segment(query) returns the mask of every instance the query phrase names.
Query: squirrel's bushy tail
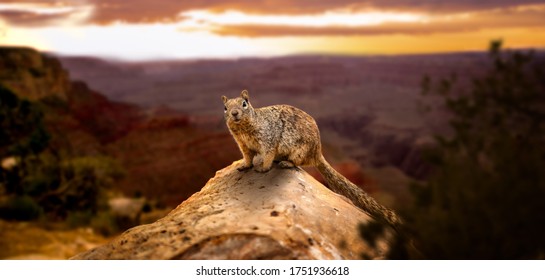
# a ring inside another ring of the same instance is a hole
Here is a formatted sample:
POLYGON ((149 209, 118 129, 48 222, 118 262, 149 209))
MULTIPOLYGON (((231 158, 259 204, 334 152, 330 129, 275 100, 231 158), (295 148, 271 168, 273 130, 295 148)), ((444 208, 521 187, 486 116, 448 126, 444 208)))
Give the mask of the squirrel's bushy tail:
POLYGON ((348 198, 358 207, 366 212, 378 221, 385 222, 389 224, 396 229, 401 225, 401 219, 396 215, 394 211, 380 204, 359 187, 351 182, 345 177, 335 170, 325 159, 322 154, 316 165, 317 168, 327 182, 328 186, 331 190, 348 198))

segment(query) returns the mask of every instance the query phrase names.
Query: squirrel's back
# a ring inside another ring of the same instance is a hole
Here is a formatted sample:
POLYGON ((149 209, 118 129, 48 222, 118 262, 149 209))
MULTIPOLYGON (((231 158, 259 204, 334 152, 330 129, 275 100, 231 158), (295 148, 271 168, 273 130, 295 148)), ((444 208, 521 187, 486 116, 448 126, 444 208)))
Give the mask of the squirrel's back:
POLYGON ((283 157, 291 155, 290 159, 296 165, 313 165, 321 153, 321 145, 319 129, 314 119, 304 111, 295 107, 288 105, 275 105, 256 109, 257 121, 262 127, 263 133, 273 133, 277 134, 276 143, 278 153, 283 157), (275 123, 271 129, 270 123, 275 123))

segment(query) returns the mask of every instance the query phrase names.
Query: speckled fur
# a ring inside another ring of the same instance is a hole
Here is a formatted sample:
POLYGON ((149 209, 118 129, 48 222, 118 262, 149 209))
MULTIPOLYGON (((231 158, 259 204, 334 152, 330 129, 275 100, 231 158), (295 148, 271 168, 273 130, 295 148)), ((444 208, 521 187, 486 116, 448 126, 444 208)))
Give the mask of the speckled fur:
POLYGON ((225 107, 225 119, 228 127, 243 155, 244 162, 238 169, 242 171, 253 167, 257 172, 266 172, 270 170, 274 161, 279 162, 279 166, 286 168, 297 166, 315 166, 326 180, 331 190, 347 197, 356 205, 368 213, 376 219, 386 222, 396 228, 400 225, 401 221, 395 213, 377 202, 360 188, 351 182, 331 167, 322 155, 320 135, 318 127, 314 119, 304 111, 288 105, 276 105, 254 109, 250 104, 248 91, 244 90, 239 97, 232 99, 222 96, 225 107))

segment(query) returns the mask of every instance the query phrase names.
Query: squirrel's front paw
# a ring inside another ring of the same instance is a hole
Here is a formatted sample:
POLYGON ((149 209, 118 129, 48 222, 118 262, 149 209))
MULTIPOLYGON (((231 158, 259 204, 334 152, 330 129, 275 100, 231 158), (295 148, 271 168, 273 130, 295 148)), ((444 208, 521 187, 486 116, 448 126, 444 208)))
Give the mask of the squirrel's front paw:
POLYGON ((264 173, 269 171, 271 168, 272 167, 267 168, 260 166, 261 167, 257 166, 259 167, 254 168, 255 171, 260 173, 264 173))
POLYGON ((253 165, 252 165, 243 164, 236 169, 239 171, 244 171, 249 169, 253 167, 253 165))

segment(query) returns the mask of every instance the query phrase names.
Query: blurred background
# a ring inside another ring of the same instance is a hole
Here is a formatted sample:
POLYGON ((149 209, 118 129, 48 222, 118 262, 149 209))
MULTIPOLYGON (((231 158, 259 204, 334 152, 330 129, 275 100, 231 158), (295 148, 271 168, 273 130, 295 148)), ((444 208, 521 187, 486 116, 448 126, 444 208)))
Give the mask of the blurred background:
POLYGON ((242 89, 249 89, 253 107, 281 104, 295 105, 312 115, 319 123, 325 155, 334 167, 381 202, 397 210, 404 218, 412 238, 409 253, 403 245, 391 247, 391 258, 460 259, 545 259, 545 35, 545 1, 522 0, 488 1, 306 1, 181 1, 169 0, 151 1, 83 0, 79 1, 3 0, 0 7, 0 259, 64 259, 104 243, 127 228, 159 219, 202 187, 219 170, 242 156, 224 124, 221 96, 237 97, 242 89))

